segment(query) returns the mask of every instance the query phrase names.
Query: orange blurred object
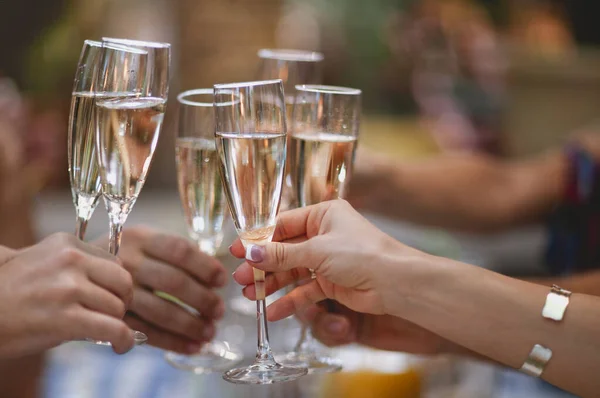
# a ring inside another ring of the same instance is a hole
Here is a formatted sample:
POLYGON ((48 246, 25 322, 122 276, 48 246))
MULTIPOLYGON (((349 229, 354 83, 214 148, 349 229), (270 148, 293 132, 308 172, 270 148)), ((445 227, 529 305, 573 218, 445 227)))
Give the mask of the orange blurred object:
POLYGON ((325 398, 418 398, 424 395, 427 376, 427 362, 420 358, 408 354, 378 350, 358 345, 351 345, 341 349, 334 349, 333 355, 342 361, 344 368, 341 372, 324 374, 319 384, 318 393, 314 392, 310 395, 325 398))
POLYGON ((334 397, 339 398, 420 398, 422 394, 422 376, 420 372, 415 369, 408 369, 404 372, 400 373, 385 373, 369 370, 329 374, 324 377, 322 391, 320 396, 324 398, 334 397))

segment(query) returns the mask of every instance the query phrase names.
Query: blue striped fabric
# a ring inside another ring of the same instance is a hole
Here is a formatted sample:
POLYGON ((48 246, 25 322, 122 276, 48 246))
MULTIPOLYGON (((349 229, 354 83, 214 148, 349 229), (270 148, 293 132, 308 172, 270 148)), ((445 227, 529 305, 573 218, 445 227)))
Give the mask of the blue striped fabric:
POLYGON ((592 155, 582 147, 573 144, 566 147, 566 154, 570 165, 567 177, 567 181, 563 194, 563 199, 548 219, 548 246, 546 254, 546 262, 551 272, 557 275, 567 275, 586 270, 598 268, 600 264, 600 165, 592 155))

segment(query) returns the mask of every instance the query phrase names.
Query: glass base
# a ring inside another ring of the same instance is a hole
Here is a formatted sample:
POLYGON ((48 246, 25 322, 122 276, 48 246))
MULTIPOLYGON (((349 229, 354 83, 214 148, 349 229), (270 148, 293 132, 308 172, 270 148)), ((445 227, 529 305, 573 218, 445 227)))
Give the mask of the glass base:
POLYGON ((228 343, 216 341, 205 344, 201 351, 193 355, 185 355, 172 352, 165 353, 165 360, 174 367, 179 369, 193 372, 197 374, 201 374, 215 372, 222 372, 241 362, 243 355, 238 349, 231 347, 228 343))
POLYGON ((243 368, 238 368, 227 371, 223 376, 223 379, 234 384, 271 384, 295 380, 307 374, 307 368, 284 366, 274 362, 269 363, 259 363, 243 368))
POLYGON ((342 364, 340 360, 315 353, 289 352, 289 353, 278 355, 274 358, 277 362, 285 366, 307 368, 309 374, 330 373, 338 372, 342 370, 342 364))
MULTIPOLYGON (((147 337, 144 333, 137 331, 132 331, 133 333, 134 341, 135 345, 143 345, 147 342, 148 338, 147 337)), ((86 339, 86 341, 97 345, 107 346, 111 346, 113 345, 109 342, 90 339, 86 339)))

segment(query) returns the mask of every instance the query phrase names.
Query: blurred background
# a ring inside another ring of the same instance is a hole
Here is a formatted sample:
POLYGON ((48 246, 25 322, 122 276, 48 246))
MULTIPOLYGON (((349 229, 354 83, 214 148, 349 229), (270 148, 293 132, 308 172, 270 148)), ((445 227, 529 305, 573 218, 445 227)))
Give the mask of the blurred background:
MULTIPOLYGON (((374 0, 366 2, 357 0, 96 0, 92 2, 73 0, 27 0, 0 4, 2 23, 0 74, 12 78, 31 104, 33 114, 43 119, 52 141, 59 143, 48 189, 67 186, 65 138, 72 81, 82 41, 104 35, 166 41, 173 43, 173 71, 171 97, 188 88, 209 87, 219 82, 252 80, 258 67, 258 48, 297 48, 324 52, 324 83, 362 88, 366 121, 362 132, 364 145, 377 145, 414 156, 441 150, 481 150, 508 157, 531 154, 558 143, 571 131, 594 121, 600 81, 599 56, 595 48, 600 34, 582 0, 374 0), (389 141, 398 141, 401 145, 383 145, 389 141)), ((162 136, 147 187, 174 187, 173 111, 162 136)))
MULTIPOLYGON (((324 84, 357 87, 364 91, 361 146, 404 159, 420 158, 453 152, 482 152, 502 158, 525 157, 559 145, 578 129, 595 125, 600 98, 600 32, 591 1, 573 0, 83 0, 24 0, 0 3, 0 152, 0 175, 4 192, 21 192, 12 201, 3 194, 2 220, 7 225, 19 225, 31 219, 32 230, 23 233, 39 237, 58 230, 70 231, 74 220, 67 171, 67 125, 73 78, 83 40, 106 36, 171 42, 173 47, 172 75, 166 121, 144 192, 132 216, 133 222, 142 222, 184 234, 185 230, 177 195, 174 158, 175 116, 174 97, 183 90, 254 79, 259 63, 257 51, 262 48, 291 48, 318 51, 324 53, 324 84)), ((435 230, 427 231, 378 219, 379 225, 395 236, 446 255, 460 249, 460 257, 491 268, 506 269, 537 257, 543 240, 537 230, 516 231, 501 237, 464 239, 435 230)), ((90 236, 106 231, 105 214, 97 212, 90 236)), ((14 229, 0 235, 1 244, 20 245, 14 229)), ((59 355, 59 366, 70 361, 59 355)), ((480 391, 467 396, 487 396, 480 391)))

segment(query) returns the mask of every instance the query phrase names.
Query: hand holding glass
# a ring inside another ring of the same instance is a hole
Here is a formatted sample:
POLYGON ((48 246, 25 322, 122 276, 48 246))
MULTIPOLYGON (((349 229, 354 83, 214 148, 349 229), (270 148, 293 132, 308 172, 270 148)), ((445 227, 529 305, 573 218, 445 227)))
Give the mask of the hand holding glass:
MULTIPOLYGON (((359 131, 361 91, 356 89, 316 85, 297 85, 294 103, 293 114, 290 120, 290 132, 289 165, 294 196, 299 206, 303 207, 334 199, 344 198, 351 175, 359 131)), ((276 357, 283 364, 308 366, 309 373, 338 371, 342 368, 340 362, 319 352, 308 326, 303 325, 300 338, 293 352, 276 357)))
MULTIPOLYGON (((176 159, 179 194, 184 212, 189 236, 196 241, 201 251, 212 256, 216 254, 223 240, 223 226, 227 210, 227 204, 219 170, 219 161, 216 149, 213 101, 213 89, 197 89, 181 93, 178 97, 179 115, 178 136, 176 142, 176 159)), ((175 367, 199 373, 227 370, 242 360, 242 353, 237 349, 231 346, 226 342, 214 341, 204 345, 196 355, 184 355, 169 351, 165 355, 166 360, 175 367)), ((214 106, 231 106, 230 102, 214 104, 214 106)))
MULTIPOLYGON (((114 66, 110 64, 109 54, 105 52, 101 58, 94 92, 96 119, 96 147, 102 186, 102 193, 109 217, 110 225, 109 250, 113 255, 117 255, 120 245, 122 228, 144 184, 157 143, 163 120, 167 98, 170 55, 170 45, 165 43, 144 42, 122 39, 102 39, 106 43, 135 47, 147 53, 147 64, 135 64, 125 63, 114 66)), ((135 332, 135 340, 147 340, 146 336, 140 332, 135 332)))
MULTIPOLYGON (((215 85, 214 104, 230 102, 231 106, 215 106, 216 141, 220 164, 220 170, 229 206, 237 232, 245 247, 249 244, 261 245, 271 240, 276 227, 276 217, 279 206, 286 153, 286 133, 285 104, 281 80, 275 80, 221 85, 215 85)), ((233 383, 252 384, 268 384, 296 379, 308 373, 306 368, 281 366, 273 358, 268 337, 264 283, 265 279, 264 272, 255 270, 255 277, 258 300, 257 307, 258 348, 254 364, 248 367, 233 369, 225 373, 224 379, 233 383)))
MULTIPOLYGON (((287 49, 262 49, 257 52, 260 62, 257 74, 257 80, 281 79, 284 89, 286 108, 286 114, 288 125, 291 118, 296 84, 320 84, 322 76, 322 67, 323 54, 311 51, 287 49)), ((284 211, 293 208, 297 205, 292 193, 292 186, 290 172, 289 156, 288 154, 280 203, 280 209, 284 211)), ((230 307, 236 312, 243 315, 254 316, 255 310, 252 303, 240 294, 230 299, 230 307)), ((268 303, 277 297, 277 293, 266 298, 268 303)), ((289 135, 288 137, 288 151, 289 149, 289 135)))

